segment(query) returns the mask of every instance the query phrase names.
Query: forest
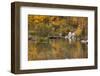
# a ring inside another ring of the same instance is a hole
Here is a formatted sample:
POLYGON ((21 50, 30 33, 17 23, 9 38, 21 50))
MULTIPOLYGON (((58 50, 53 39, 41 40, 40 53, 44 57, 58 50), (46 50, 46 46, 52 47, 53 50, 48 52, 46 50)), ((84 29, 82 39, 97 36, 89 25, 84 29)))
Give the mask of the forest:
POLYGON ((40 41, 45 40, 49 38, 63 38, 68 35, 69 32, 74 33, 76 38, 80 40, 82 39, 86 40, 87 38, 87 36, 88 32, 87 34, 88 29, 87 24, 88 26, 88 18, 86 17, 82 17, 66 16, 54 16, 38 15, 29 15, 28 18, 28 22, 29 20, 28 24, 28 28, 29 38, 33 38, 31 39, 40 41))

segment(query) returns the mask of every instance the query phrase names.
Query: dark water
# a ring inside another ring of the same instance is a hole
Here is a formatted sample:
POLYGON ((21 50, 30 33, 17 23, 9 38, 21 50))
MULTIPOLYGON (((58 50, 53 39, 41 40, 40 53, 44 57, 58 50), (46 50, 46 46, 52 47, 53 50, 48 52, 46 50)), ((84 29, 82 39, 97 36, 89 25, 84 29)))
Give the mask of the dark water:
POLYGON ((82 43, 79 41, 68 40, 62 39, 51 39, 45 42, 40 43, 36 43, 31 41, 29 41, 29 44, 28 49, 29 47, 28 56, 28 60, 44 60, 59 59, 74 59, 78 58, 76 59, 83 58, 87 58, 88 56, 88 48, 87 47, 88 45, 84 43, 82 43))

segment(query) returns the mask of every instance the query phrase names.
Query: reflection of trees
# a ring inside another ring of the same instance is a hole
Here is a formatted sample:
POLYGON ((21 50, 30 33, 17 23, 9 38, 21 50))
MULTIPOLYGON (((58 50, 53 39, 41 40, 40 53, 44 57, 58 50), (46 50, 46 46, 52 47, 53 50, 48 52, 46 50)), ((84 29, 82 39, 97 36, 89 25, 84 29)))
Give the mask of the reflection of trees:
POLYGON ((68 58, 80 58, 87 57, 87 48, 85 47, 87 47, 85 43, 84 46, 85 44, 84 48, 81 43, 79 41, 75 41, 75 42, 70 43, 72 44, 67 44, 67 48, 68 50, 66 54, 68 54, 68 58))
POLYGON ((76 43, 76 41, 71 43, 71 44, 66 40, 59 39, 57 40, 58 39, 53 40, 55 39, 51 40, 50 39, 49 43, 35 43, 29 42, 29 49, 28 56, 29 60, 41 60, 54 59, 58 59, 73 58, 87 58, 87 48, 86 44, 81 44, 78 40, 76 43))
POLYGON ((85 50, 88 50, 87 44, 83 44, 81 45, 83 50, 82 54, 82 58, 83 57, 87 58, 88 56, 88 52, 85 50))

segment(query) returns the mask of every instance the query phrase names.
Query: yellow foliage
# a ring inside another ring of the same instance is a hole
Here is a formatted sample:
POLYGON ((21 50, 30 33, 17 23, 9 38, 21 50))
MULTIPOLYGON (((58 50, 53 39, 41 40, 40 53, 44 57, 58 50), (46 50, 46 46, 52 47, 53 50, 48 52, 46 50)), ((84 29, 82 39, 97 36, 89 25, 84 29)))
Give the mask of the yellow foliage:
POLYGON ((42 16, 38 15, 32 16, 34 15, 29 15, 28 18, 30 20, 28 20, 30 24, 31 25, 35 23, 39 23, 44 21, 44 19, 48 16, 42 16))
POLYGON ((82 30, 79 26, 75 32, 76 35, 79 36, 81 35, 82 31, 82 30))

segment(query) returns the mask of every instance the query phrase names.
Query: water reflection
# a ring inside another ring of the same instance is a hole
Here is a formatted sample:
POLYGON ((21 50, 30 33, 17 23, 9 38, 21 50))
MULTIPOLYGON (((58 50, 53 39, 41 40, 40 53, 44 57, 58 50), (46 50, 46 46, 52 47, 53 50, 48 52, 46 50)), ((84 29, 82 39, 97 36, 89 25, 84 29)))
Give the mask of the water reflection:
POLYGON ((42 43, 36 43, 31 41, 27 42, 29 43, 28 46, 29 44, 28 49, 29 47, 28 56, 28 60, 44 60, 59 59, 68 59, 83 58, 87 58, 88 56, 87 44, 83 44, 79 41, 75 41, 74 39, 74 41, 62 39, 49 39, 49 41, 45 43, 46 42, 42 43))

